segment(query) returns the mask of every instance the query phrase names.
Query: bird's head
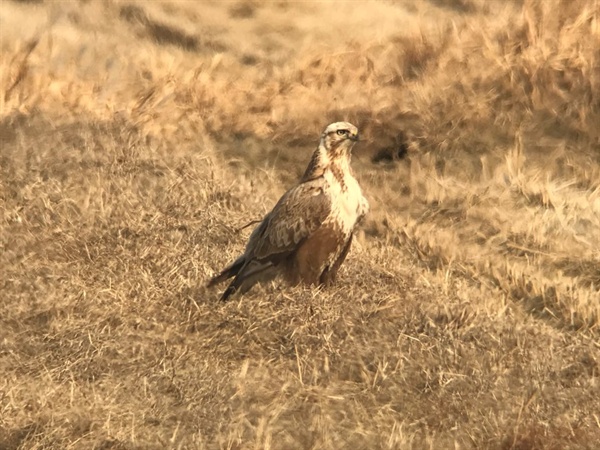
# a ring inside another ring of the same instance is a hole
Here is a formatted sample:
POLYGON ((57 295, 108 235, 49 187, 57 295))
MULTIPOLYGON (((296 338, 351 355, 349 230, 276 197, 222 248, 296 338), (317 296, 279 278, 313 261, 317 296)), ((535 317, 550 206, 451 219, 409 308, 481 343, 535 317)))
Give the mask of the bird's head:
POLYGON ((359 140, 357 127, 347 122, 336 122, 327 126, 322 134, 321 139, 320 146, 324 147, 331 158, 333 158, 344 155, 349 155, 351 150, 355 143, 359 140))
POLYGON ((342 164, 349 165, 350 159, 350 153, 353 146, 358 140, 358 129, 353 125, 347 122, 335 122, 326 127, 321 136, 320 143, 311 160, 303 176, 303 180, 310 180, 322 175, 327 168, 332 164, 342 164))

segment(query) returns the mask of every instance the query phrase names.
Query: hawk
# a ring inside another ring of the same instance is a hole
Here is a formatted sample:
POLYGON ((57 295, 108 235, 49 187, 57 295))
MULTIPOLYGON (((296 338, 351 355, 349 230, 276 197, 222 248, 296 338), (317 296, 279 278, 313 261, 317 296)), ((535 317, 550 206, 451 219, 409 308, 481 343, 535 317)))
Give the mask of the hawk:
POLYGON ((208 282, 209 287, 234 277, 220 299, 224 301, 237 292, 244 293, 256 283, 271 280, 281 273, 290 284, 329 285, 334 282, 338 270, 348 254, 355 228, 369 210, 369 205, 350 167, 351 151, 358 138, 358 129, 348 122, 336 122, 327 126, 321 136, 319 145, 298 184, 287 191, 251 234, 243 254, 208 282))

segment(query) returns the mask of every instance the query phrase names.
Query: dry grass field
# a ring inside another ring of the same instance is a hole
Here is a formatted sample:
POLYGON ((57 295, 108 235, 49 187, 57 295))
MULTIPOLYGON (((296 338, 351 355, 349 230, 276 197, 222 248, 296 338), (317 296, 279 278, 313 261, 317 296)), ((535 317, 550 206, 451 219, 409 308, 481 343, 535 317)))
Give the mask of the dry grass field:
POLYGON ((332 2, 252 1, 0 1, 0 449, 595 449, 600 448, 600 2, 596 0, 419 0, 332 2), (217 302, 220 291, 205 288, 206 280, 241 251, 251 229, 239 229, 264 215, 304 170, 323 127, 335 120, 349 120, 360 128, 363 140, 355 149, 353 167, 372 206, 334 288, 320 290, 267 283, 228 303, 217 302))

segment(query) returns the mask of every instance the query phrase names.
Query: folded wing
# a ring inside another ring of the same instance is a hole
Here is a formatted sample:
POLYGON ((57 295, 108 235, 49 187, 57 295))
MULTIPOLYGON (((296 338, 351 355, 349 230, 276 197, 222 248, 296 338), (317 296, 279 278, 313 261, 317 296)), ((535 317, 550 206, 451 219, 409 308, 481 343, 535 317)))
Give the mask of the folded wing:
POLYGON ((272 279, 277 273, 277 266, 283 261, 292 255, 301 243, 317 230, 331 212, 331 200, 323 188, 321 179, 316 179, 298 185, 287 192, 253 232, 250 237, 244 253, 237 260, 209 282, 209 286, 215 284, 233 276, 235 277, 223 294, 221 299, 226 300, 234 293, 238 291, 244 292, 257 282, 272 279))

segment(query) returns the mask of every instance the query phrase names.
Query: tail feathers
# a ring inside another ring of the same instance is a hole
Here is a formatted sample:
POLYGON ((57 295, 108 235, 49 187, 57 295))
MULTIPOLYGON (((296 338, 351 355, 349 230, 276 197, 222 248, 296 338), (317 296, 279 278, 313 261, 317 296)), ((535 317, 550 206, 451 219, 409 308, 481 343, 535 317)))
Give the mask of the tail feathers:
POLYGON ((272 280, 277 274, 276 269, 271 262, 267 262, 251 261, 240 269, 238 273, 221 296, 221 301, 226 301, 234 294, 238 292, 242 294, 246 292, 255 284, 260 281, 261 282, 272 280))
POLYGON ((211 287, 237 275, 244 266, 245 264, 245 260, 242 256, 229 266, 224 269, 221 273, 211 278, 207 284, 207 287, 211 287))

